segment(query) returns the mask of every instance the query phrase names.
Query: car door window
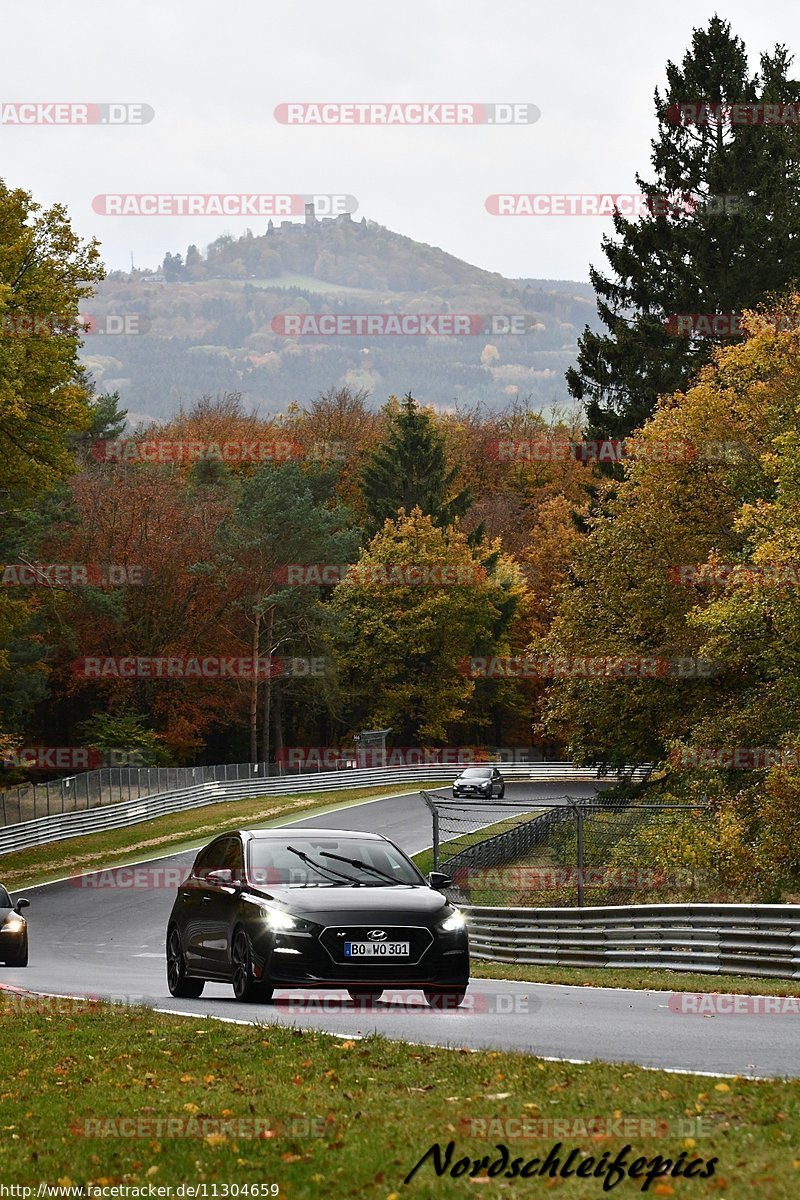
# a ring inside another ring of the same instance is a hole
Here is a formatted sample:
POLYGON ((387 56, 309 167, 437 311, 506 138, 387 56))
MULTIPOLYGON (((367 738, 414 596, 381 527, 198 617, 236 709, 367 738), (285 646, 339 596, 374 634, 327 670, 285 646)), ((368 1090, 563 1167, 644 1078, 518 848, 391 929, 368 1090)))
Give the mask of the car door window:
POLYGON ((231 877, 234 882, 244 882, 244 867, 242 846, 238 837, 231 837, 225 842, 223 860, 220 865, 224 869, 231 870, 231 877))
POLYGON ((192 871, 193 877, 204 882, 207 878, 209 871, 217 870, 224 866, 225 846, 230 839, 218 839, 198 856, 192 871))

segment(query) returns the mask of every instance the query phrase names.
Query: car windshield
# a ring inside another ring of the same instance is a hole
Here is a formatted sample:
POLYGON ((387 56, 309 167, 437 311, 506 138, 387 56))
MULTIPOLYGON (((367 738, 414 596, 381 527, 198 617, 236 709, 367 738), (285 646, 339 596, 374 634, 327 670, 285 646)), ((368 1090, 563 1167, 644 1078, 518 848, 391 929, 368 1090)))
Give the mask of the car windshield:
POLYGON ((491 769, 479 768, 471 768, 462 772, 461 778, 472 779, 486 779, 491 777, 491 769))
POLYGON ((313 837, 297 835, 284 842, 273 839, 253 839, 249 846, 248 878, 255 886, 307 887, 330 887, 357 884, 378 887, 422 885, 422 878, 398 850, 387 842, 355 838, 313 837), (355 866, 352 860, 359 862, 364 866, 355 866))
POLYGON ((10 898, 8 893, 4 887, 0 885, 0 908, 8 908, 12 907, 10 898))

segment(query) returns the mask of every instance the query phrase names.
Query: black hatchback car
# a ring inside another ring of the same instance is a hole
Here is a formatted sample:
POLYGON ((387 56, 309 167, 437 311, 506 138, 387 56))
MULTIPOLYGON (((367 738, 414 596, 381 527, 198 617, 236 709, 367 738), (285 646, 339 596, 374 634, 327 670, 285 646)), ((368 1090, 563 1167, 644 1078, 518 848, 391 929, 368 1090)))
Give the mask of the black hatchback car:
POLYGON ((472 767, 466 768, 454 781, 452 787, 452 795, 454 799, 462 796, 491 797, 495 796, 499 799, 503 799, 505 792, 505 781, 497 767, 490 766, 472 767))
POLYGON ((457 1007, 464 998, 469 978, 468 939, 463 916, 438 890, 452 883, 444 874, 432 873, 426 880, 399 847, 381 835, 337 829, 282 829, 239 831, 218 837, 200 852, 187 879, 180 887, 169 919, 166 944, 168 989, 176 997, 200 997, 206 981, 231 982, 237 1000, 268 1001, 276 988, 344 988, 355 998, 378 998, 386 987, 419 987, 432 1007, 457 1007))

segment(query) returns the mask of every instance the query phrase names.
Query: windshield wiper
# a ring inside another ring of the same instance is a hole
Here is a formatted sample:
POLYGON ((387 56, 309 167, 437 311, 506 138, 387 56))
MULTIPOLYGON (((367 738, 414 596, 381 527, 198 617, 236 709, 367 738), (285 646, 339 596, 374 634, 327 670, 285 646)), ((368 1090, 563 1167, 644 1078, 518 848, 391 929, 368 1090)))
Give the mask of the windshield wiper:
POLYGON ((356 880, 344 873, 335 870, 335 868, 329 868, 324 864, 320 864, 316 862, 303 852, 291 846, 287 846, 288 850, 296 855, 305 862, 321 873, 326 872, 328 876, 345 882, 350 885, 361 886, 361 881, 356 880))
POLYGON ((394 886, 401 886, 401 881, 360 860, 341 856, 330 852, 320 851, 320 856, 332 858, 360 869, 368 871, 386 880, 394 886))

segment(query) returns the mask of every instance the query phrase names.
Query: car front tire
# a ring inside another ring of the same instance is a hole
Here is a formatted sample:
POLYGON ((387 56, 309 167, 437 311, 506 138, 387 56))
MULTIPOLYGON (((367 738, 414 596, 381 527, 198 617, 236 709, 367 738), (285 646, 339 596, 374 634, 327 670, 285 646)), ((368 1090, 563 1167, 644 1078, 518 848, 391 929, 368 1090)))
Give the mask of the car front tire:
POLYGON ((179 998, 199 998, 204 990, 205 981, 201 979, 189 978, 186 973, 185 958, 178 929, 174 925, 168 933, 166 954, 167 958, 167 980, 169 990, 172 996, 179 998))
POLYGON ((5 961, 5 965, 9 967, 20 968, 28 966, 28 939, 26 934, 18 949, 13 954, 9 954, 5 961))
POLYGON ((241 1002, 269 1002, 273 995, 273 988, 254 979, 252 972, 252 953, 249 938, 245 929, 240 926, 235 932, 231 951, 232 966, 233 970, 232 982, 235 998, 241 1002))

